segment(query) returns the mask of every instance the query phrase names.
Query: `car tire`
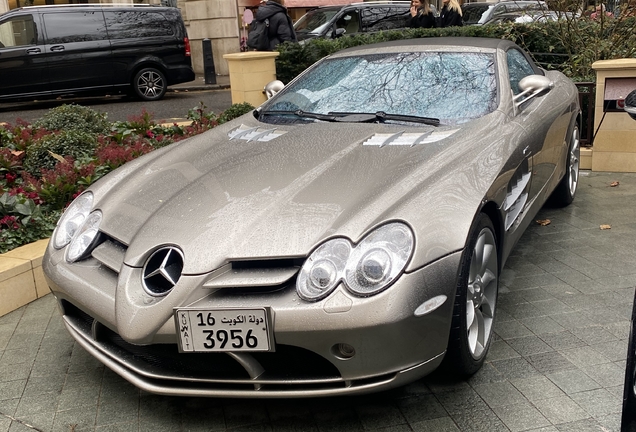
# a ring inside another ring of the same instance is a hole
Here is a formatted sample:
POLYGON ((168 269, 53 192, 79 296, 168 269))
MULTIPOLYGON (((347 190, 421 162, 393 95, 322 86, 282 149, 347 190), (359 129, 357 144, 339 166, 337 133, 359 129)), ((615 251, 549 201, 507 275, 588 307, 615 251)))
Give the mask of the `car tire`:
POLYGON ((560 207, 564 207, 572 203, 578 186, 579 180, 580 154, 580 135, 578 125, 575 125, 571 133, 568 149, 568 153, 566 157, 566 170, 565 174, 555 189, 550 199, 552 205, 560 207))
POLYGON ((159 69, 147 67, 139 70, 135 76, 132 84, 136 95, 141 99, 147 101, 153 101, 162 99, 166 92, 167 88, 167 83, 164 75, 159 69))
POLYGON ((468 237, 466 248, 462 255, 448 347, 444 362, 447 369, 462 377, 467 377, 478 371, 483 364, 492 340, 496 304, 498 293, 499 269, 499 260, 495 229, 491 220, 486 214, 480 213, 475 221, 468 237))

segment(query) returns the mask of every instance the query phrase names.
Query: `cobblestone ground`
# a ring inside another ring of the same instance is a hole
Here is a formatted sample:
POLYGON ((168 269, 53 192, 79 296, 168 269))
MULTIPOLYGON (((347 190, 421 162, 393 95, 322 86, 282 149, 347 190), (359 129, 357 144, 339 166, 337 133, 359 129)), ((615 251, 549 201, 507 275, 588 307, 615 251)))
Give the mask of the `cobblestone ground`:
POLYGON ((101 365, 73 341, 63 327, 54 299, 49 295, 0 319, 0 431, 228 431, 459 431, 619 431, 627 339, 636 277, 636 175, 583 172, 576 201, 566 209, 543 209, 536 219, 551 219, 549 226, 532 225, 519 243, 502 274, 495 339, 483 370, 465 382, 438 373, 399 389, 370 396, 303 400, 234 400, 161 397, 140 391, 101 365), (600 230, 602 224, 612 225, 610 230, 600 230), (609 187, 614 180, 620 182, 619 187, 609 187))

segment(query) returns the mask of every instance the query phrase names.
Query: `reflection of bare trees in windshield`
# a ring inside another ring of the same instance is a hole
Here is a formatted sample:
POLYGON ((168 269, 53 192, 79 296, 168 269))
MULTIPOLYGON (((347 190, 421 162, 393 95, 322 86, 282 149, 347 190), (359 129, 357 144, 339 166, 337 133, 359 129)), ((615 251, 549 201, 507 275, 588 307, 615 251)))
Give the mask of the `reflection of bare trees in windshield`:
POLYGON ((289 100, 292 93, 302 94, 306 103, 298 109, 326 114, 332 112, 372 112, 383 111, 388 113, 439 118, 446 123, 458 122, 482 116, 496 109, 496 92, 495 69, 493 55, 480 53, 416 52, 410 53, 372 55, 360 57, 329 59, 285 91, 284 99, 289 100))

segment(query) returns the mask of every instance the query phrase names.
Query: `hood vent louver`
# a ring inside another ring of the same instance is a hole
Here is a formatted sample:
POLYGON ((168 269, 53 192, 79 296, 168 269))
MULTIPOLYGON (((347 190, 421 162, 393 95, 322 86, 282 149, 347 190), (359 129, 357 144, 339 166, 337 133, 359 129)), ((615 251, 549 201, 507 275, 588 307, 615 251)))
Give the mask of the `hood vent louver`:
POLYGON ((229 140, 238 139, 245 140, 249 142, 252 141, 268 142, 286 133, 286 131, 282 131, 275 129, 269 129, 257 127, 249 127, 242 124, 242 125, 234 129, 228 133, 229 140))
POLYGON ((416 145, 436 142, 446 138, 454 134, 458 129, 453 130, 438 131, 419 133, 407 133, 401 132, 392 134, 388 133, 377 133, 372 136, 362 143, 367 146, 377 146, 381 147, 390 146, 408 146, 412 147, 416 145))

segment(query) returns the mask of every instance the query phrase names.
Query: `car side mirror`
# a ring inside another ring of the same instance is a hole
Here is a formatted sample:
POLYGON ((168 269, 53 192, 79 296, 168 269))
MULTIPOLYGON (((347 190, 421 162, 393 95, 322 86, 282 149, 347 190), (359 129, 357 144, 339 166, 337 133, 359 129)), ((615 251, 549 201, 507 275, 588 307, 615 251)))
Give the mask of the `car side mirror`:
POLYGON ((334 38, 337 38, 342 36, 346 33, 346 29, 344 28, 336 28, 334 35, 334 38))
POLYGON ((554 83, 547 77, 540 75, 530 75, 521 79, 518 84, 520 91, 520 93, 514 96, 513 99, 515 105, 515 109, 519 109, 520 106, 532 99, 548 92, 554 87, 554 83))
POLYGON ((636 120, 636 90, 634 90, 628 94, 624 101, 624 109, 629 115, 632 119, 636 120))
POLYGON ((267 97, 267 99, 270 99, 281 90, 284 88, 284 84, 282 81, 278 80, 274 80, 265 85, 263 92, 267 97))

